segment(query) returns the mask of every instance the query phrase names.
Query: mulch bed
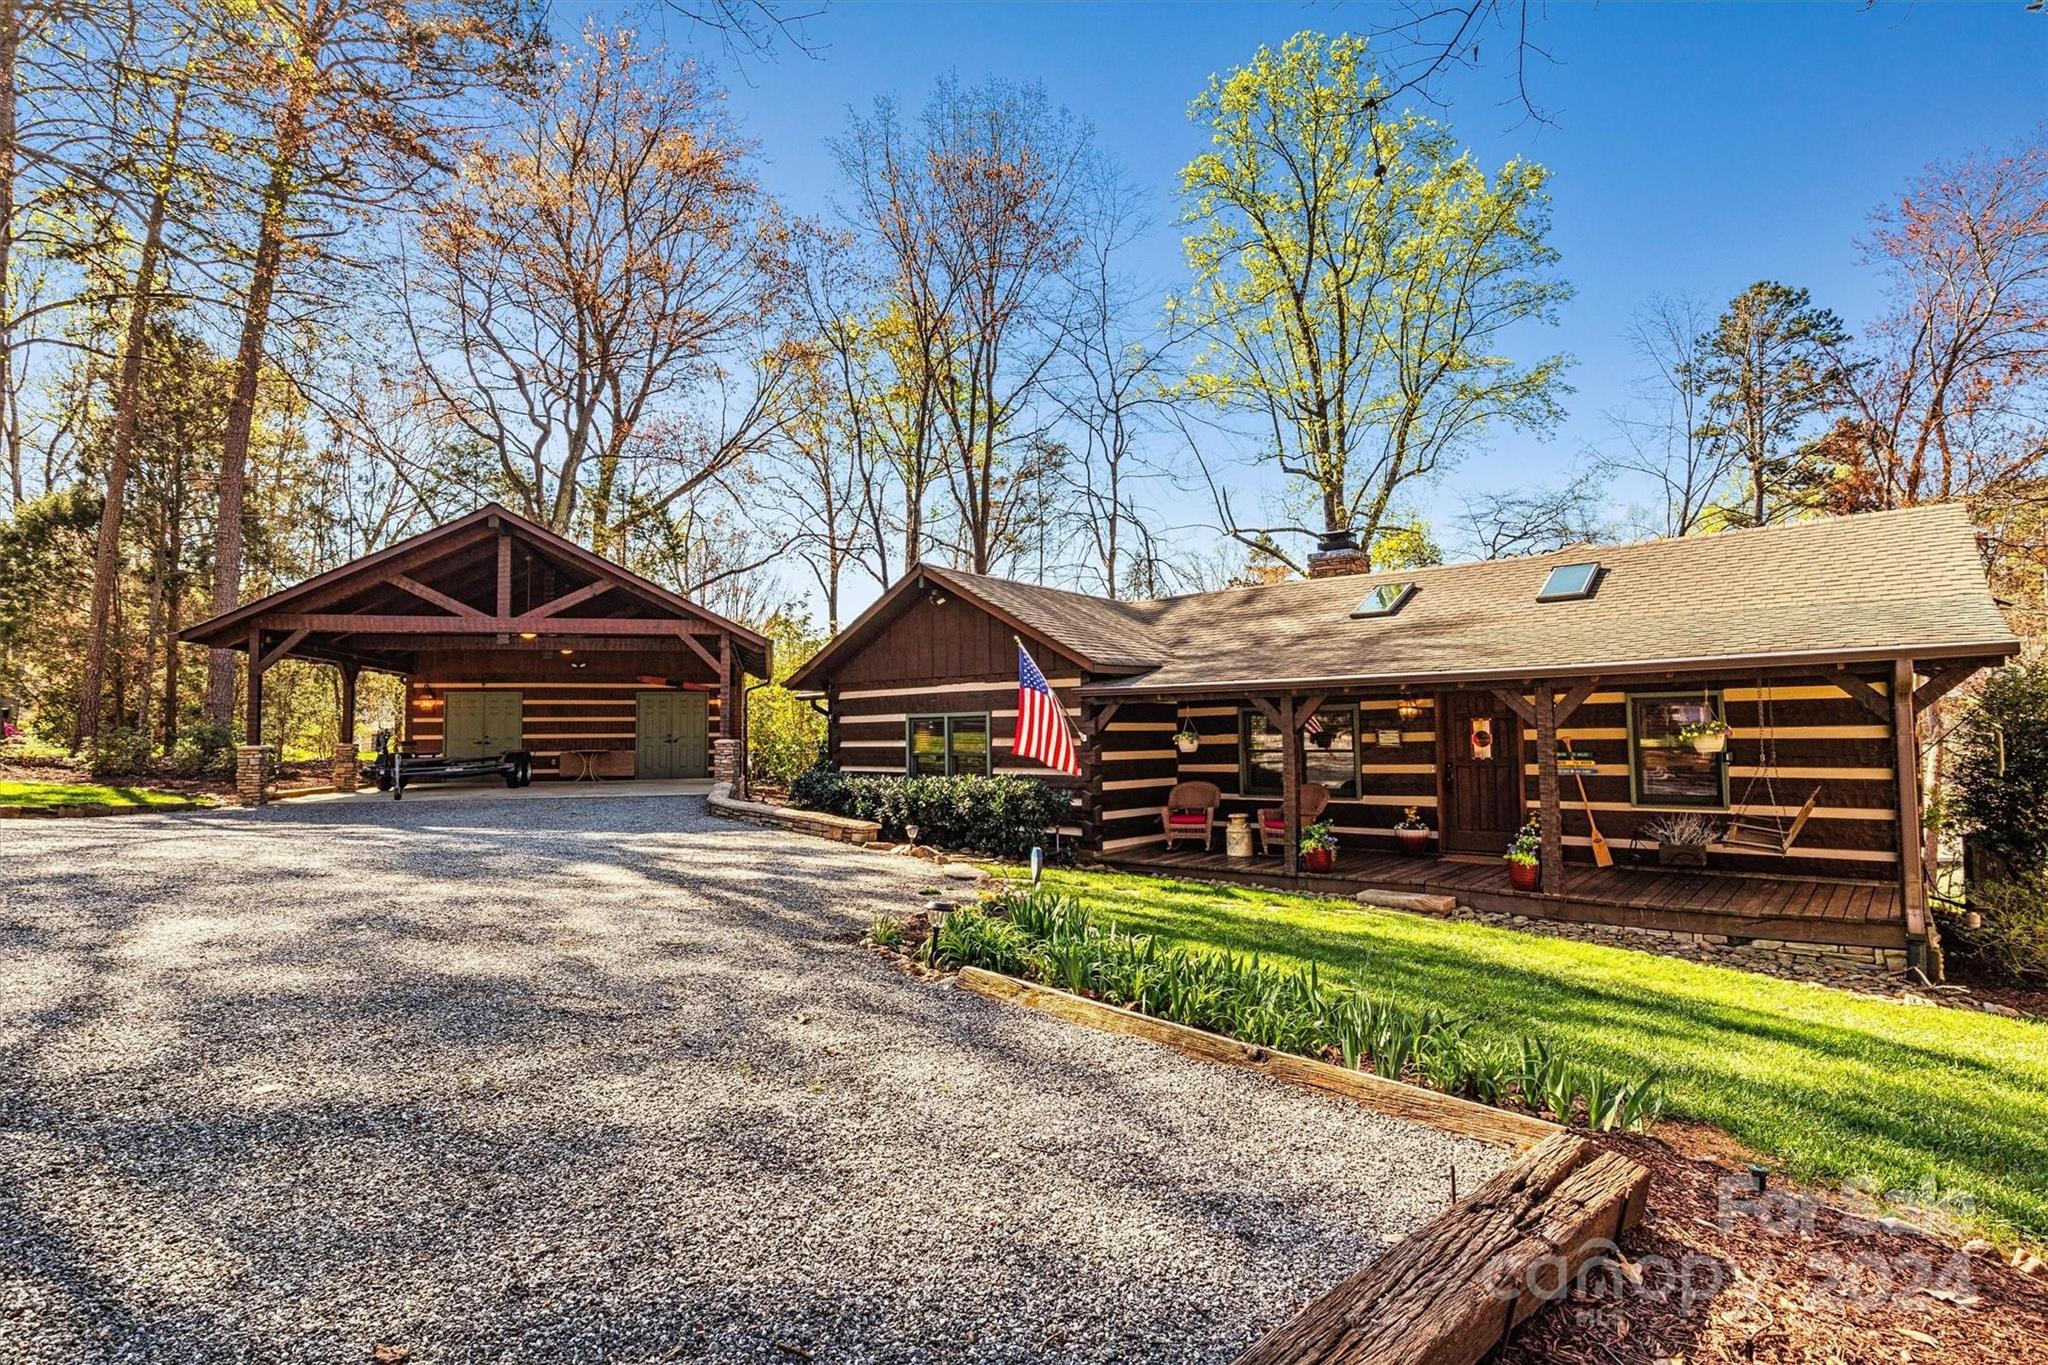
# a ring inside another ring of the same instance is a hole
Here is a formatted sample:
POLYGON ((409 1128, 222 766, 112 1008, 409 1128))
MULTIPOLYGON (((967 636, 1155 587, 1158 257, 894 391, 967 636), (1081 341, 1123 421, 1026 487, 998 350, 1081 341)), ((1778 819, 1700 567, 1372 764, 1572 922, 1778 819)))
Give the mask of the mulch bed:
POLYGON ((1649 1205, 1642 1225, 1622 1240, 1623 1265, 1585 1279, 1572 1294, 1521 1328, 1496 1360, 1513 1365, 1785 1365, 1797 1363, 2017 1365, 2048 1361, 2048 1274, 2023 1275, 1982 1243, 1965 1250, 1932 1237, 1886 1226, 1837 1199, 1773 1181, 1763 1197, 1750 1192, 1739 1148, 1723 1134, 1668 1122, 1657 1130, 1665 1138, 1591 1134, 1652 1170, 1649 1205))

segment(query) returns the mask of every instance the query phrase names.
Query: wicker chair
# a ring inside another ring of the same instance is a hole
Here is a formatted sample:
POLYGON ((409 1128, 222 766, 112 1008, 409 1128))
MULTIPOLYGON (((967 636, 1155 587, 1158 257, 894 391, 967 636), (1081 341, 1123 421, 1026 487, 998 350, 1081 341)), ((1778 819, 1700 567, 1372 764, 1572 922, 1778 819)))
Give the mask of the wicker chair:
MULTIPOLYGON (((1281 804, 1261 808, 1257 824, 1263 852, 1268 854, 1284 850, 1285 831, 1284 808, 1281 804)), ((1317 820, 1331 800, 1328 789, 1317 783, 1304 782, 1299 786, 1297 800, 1301 828, 1317 820)))
POLYGON ((1197 839, 1206 852, 1209 848, 1221 795, 1218 785, 1203 781, 1179 782, 1171 789, 1161 813, 1167 848, 1171 848, 1176 840, 1197 839))

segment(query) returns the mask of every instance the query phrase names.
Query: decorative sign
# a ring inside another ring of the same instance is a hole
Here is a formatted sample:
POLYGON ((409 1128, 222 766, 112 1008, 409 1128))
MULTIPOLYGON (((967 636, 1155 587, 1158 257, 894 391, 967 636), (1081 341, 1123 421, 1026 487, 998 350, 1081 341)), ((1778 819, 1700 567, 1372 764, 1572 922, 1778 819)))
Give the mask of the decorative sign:
POLYGON ((1376 741, 1378 745, 1393 747, 1400 747, 1402 743, 1402 732, 1397 728, 1381 729, 1376 731, 1376 741))
POLYGON ((1470 751, 1472 759, 1478 761, 1490 761, 1493 757, 1494 742, 1491 718, 1475 717, 1470 720, 1470 751))
POLYGON ((1560 749, 1557 756, 1557 765, 1560 772, 1592 772, 1596 770, 1597 764, 1595 757, 1589 752, 1560 749))

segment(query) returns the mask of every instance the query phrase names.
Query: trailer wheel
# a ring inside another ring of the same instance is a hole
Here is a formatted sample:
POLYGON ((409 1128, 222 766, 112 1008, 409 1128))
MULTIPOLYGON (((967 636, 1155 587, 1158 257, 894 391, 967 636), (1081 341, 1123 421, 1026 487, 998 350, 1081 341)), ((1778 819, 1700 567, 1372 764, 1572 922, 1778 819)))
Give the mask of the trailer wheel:
POLYGON ((378 773, 376 780, 376 789, 381 792, 389 792, 392 788, 393 782, 391 774, 387 771, 378 773))

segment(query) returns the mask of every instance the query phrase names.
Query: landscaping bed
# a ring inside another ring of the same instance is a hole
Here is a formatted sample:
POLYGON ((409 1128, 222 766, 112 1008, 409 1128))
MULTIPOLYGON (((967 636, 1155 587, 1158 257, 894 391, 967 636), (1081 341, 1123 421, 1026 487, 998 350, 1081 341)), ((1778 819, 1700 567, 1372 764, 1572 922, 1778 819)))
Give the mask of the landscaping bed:
POLYGON ((1867 1185, 1913 1207, 1932 1197, 2006 1250, 2048 1236, 2048 1028, 2036 1022, 1901 1004, 1613 947, 1531 935, 1485 925, 1369 910, 1348 902, 1134 875, 1049 870, 1046 885, 1079 896, 1096 915, 1133 932, 1305 969, 1313 964, 1328 985, 1361 985, 1468 1021, 1475 1041, 1505 1041, 1532 1032, 1566 1041, 1575 1057, 1625 1076, 1657 1072, 1669 1115, 1710 1124, 1733 1135, 1792 1178, 1811 1183, 1867 1185))

